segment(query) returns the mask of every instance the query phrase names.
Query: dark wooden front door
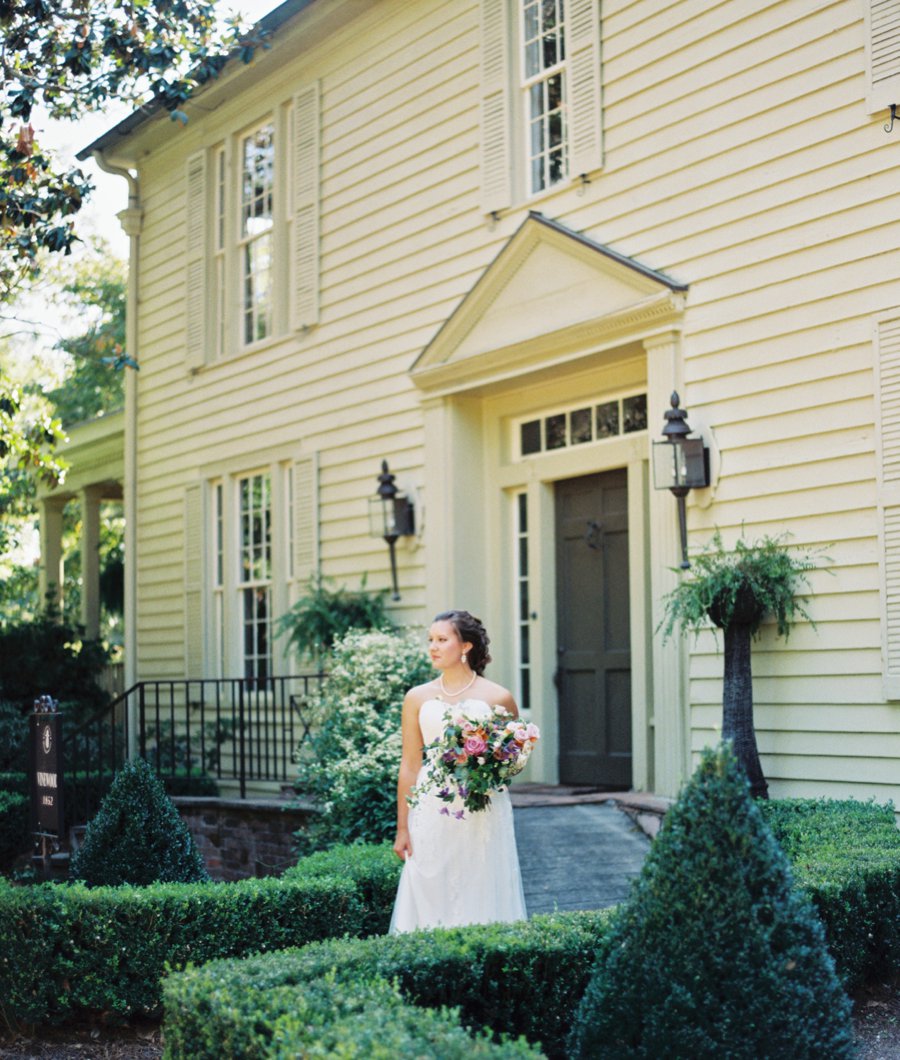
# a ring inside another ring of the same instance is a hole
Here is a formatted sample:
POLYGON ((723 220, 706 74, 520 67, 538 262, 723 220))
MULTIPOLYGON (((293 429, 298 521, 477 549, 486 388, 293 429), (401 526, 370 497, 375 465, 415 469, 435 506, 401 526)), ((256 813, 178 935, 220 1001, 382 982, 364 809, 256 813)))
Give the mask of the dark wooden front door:
POLYGON ((627 473, 624 469, 558 482, 556 488, 557 616, 560 749, 559 782, 626 788, 631 785, 631 702, 627 490, 627 473))

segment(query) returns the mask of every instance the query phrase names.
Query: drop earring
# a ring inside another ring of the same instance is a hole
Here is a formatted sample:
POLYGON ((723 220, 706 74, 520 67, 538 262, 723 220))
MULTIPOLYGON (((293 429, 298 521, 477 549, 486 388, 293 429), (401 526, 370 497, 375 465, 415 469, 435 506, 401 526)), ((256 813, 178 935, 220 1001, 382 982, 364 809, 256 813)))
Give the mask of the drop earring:
POLYGON ((467 653, 464 652, 461 657, 461 662, 465 665, 467 661, 467 653))

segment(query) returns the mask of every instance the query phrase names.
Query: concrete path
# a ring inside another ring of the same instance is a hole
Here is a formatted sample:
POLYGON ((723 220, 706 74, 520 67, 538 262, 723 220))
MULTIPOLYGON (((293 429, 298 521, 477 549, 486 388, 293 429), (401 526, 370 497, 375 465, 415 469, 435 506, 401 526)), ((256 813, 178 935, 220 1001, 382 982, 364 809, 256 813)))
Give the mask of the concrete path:
POLYGON ((651 842, 632 819, 610 802, 565 805, 519 806, 514 809, 515 830, 528 914, 568 910, 597 909, 616 904, 628 896, 631 881, 640 871, 651 842))

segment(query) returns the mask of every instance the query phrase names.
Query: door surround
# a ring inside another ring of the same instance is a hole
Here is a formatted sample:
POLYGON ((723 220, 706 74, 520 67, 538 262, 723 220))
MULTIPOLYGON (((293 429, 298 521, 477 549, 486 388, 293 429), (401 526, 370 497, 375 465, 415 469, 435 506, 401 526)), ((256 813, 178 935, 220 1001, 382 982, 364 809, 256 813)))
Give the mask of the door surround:
POLYGON ((661 424, 671 391, 681 387, 681 331, 685 286, 533 213, 522 223, 414 364, 409 375, 421 391, 425 442, 425 489, 426 607, 468 606, 484 617, 494 642, 495 679, 514 684, 514 610, 507 564, 512 540, 510 495, 526 491, 529 524, 537 529, 534 588, 539 600, 534 699, 544 714, 545 736, 535 754, 532 775, 547 781, 556 780, 555 726, 545 704, 556 705, 552 679, 555 650, 555 586, 553 481, 621 466, 627 468, 630 527, 634 783, 636 787, 674 795, 687 772, 689 749, 683 645, 656 637, 663 597, 676 583, 671 567, 678 552, 677 513, 669 495, 649 489, 650 440, 646 431, 511 462, 503 418, 530 411, 518 405, 524 391, 547 392, 547 401, 568 387, 574 401, 587 392, 576 388, 592 377, 591 399, 628 364, 637 365, 646 384, 648 425, 661 424))

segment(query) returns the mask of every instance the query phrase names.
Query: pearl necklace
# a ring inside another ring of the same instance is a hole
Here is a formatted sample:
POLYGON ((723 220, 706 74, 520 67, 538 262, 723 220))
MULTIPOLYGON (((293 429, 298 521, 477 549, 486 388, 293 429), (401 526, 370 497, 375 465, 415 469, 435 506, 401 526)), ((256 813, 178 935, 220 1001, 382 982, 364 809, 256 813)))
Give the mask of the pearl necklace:
POLYGON ((474 683, 478 676, 477 672, 474 672, 472 677, 468 683, 458 690, 453 692, 448 691, 444 685, 443 674, 441 674, 438 681, 441 692, 445 695, 451 697, 456 697, 469 689, 474 683))

